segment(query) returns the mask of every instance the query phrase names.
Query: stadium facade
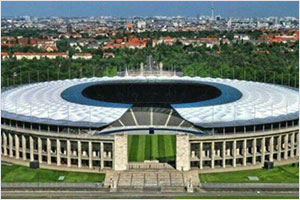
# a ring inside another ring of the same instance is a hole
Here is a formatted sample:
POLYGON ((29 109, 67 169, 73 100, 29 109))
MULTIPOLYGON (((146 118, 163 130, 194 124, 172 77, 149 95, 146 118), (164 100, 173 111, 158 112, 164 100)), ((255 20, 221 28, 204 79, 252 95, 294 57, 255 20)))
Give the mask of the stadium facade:
POLYGON ((36 160, 45 168, 60 168, 76 170, 124 170, 128 169, 127 135, 135 133, 142 134, 176 134, 176 169, 183 170, 197 169, 202 170, 221 170, 225 168, 260 167, 267 161, 278 163, 294 162, 299 157, 299 96, 298 89, 258 82, 213 78, 187 77, 179 77, 175 75, 170 76, 166 75, 154 76, 140 75, 136 76, 92 78, 53 81, 19 86, 2 92, 1 122, 2 126, 2 159, 17 163, 26 163, 36 160))

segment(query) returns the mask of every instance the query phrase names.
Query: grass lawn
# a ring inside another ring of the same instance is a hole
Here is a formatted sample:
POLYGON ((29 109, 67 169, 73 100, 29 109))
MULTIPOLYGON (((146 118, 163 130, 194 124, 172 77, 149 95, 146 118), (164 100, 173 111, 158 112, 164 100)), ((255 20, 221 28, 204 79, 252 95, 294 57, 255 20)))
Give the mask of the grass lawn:
POLYGON ((28 167, 18 165, 14 165, 8 166, 10 165, 1 164, 1 178, 2 182, 73 182, 71 183, 80 182, 103 182, 105 177, 105 174, 92 173, 78 172, 58 171, 54 170, 42 169, 32 169, 28 167), (65 176, 65 179, 62 181, 58 181, 58 176, 65 176))
POLYGON ((175 161, 176 151, 176 136, 174 135, 129 135, 128 138, 128 143, 129 161, 134 162, 140 162, 146 160, 157 160, 165 162, 174 161, 175 161))
POLYGON ((299 197, 297 196, 261 196, 263 195, 257 196, 233 196, 227 195, 229 196, 176 196, 171 199, 299 199, 299 197))
POLYGON ((269 170, 263 169, 248 170, 232 172, 215 173, 205 174, 199 174, 200 182, 205 183, 253 183, 257 182, 262 183, 298 183, 299 181, 299 166, 285 165, 283 166, 279 166, 269 170), (259 181, 250 181, 248 180, 248 176, 257 176, 259 179, 259 181))

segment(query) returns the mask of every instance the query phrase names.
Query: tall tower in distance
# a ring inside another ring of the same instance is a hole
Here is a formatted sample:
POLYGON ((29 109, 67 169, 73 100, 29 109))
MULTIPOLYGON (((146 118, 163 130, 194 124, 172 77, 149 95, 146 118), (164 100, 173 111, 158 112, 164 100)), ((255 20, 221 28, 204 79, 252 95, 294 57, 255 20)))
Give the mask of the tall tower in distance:
POLYGON ((215 20, 214 19, 214 5, 212 0, 211 5, 211 21, 215 20))

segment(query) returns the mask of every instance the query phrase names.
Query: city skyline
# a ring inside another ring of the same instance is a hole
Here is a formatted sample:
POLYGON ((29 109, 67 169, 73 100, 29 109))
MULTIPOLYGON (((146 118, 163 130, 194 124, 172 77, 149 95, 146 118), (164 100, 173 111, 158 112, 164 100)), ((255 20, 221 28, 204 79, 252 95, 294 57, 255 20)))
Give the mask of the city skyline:
MULTIPOLYGON (((53 16, 62 17, 91 17, 108 16, 123 17, 138 16, 142 17, 161 16, 184 16, 188 17, 205 16, 211 16, 212 3, 211 1, 199 2, 83 2, 79 2, 2 2, 2 17, 22 16, 43 17, 49 17, 53 16)), ((215 16, 220 15, 224 17, 267 17, 271 16, 280 17, 299 17, 298 9, 300 4, 296 1, 290 2, 265 2, 213 2, 214 12, 215 16)))

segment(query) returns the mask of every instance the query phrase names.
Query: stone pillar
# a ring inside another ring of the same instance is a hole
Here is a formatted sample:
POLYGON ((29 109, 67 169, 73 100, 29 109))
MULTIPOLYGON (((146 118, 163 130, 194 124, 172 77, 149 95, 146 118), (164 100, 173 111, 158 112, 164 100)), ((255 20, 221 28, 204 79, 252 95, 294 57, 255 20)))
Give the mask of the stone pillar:
POLYGON ((263 137, 261 141, 261 161, 263 165, 265 161, 265 137, 263 137))
POLYGON ((38 159, 39 163, 42 163, 42 141, 40 137, 38 137, 38 159))
POLYGON ((126 170, 127 168, 128 161, 127 150, 127 135, 125 134, 119 134, 114 136, 113 155, 113 162, 114 170, 126 170))
POLYGON ((177 134, 176 137, 176 169, 182 171, 186 171, 190 170, 190 150, 189 135, 185 134, 177 134))
POLYGON ((226 166, 226 141, 223 141, 222 152, 222 167, 225 168, 226 166))
POLYGON ((247 162, 247 142, 246 138, 243 142, 243 166, 246 166, 247 162))
POLYGON ((50 165, 51 163, 51 141, 48 137, 47 139, 47 164, 50 165))
POLYGON ((294 131, 291 135, 291 144, 290 157, 293 158, 294 158, 294 151, 295 147, 294 149, 295 145, 295 142, 294 144, 295 139, 295 135, 294 131))
POLYGON ((71 144, 70 140, 67 140, 67 167, 71 167, 71 144))
POLYGON ((200 155, 199 153, 200 157, 199 156, 200 159, 200 164, 199 165, 200 169, 203 169, 203 152, 202 154, 203 150, 203 142, 200 142, 200 149, 199 147, 200 151, 200 155))
POLYGON ((32 137, 33 136, 29 136, 30 148, 30 161, 34 161, 34 141, 32 137))
POLYGON ((92 157, 92 143, 90 140, 88 143, 88 147, 89 161, 89 168, 93 168, 92 157))
POLYGON ((233 140, 233 167, 236 167, 236 163, 237 151, 236 147, 237 145, 237 141, 235 140, 233 140))
POLYGON ((100 144, 100 168, 103 169, 104 167, 104 144, 102 141, 100 144))
POLYGON ((81 141, 77 141, 77 145, 78 153, 77 152, 78 156, 78 168, 81 168, 82 167, 82 163, 81 159, 82 153, 81 141))
POLYGON ((11 134, 10 133, 8 134, 9 138, 9 157, 13 157, 13 138, 11 134))
POLYGON ((211 143, 211 168, 214 169, 214 165, 215 151, 215 143, 213 140, 211 143))
POLYGON ((273 162, 274 147, 274 137, 273 135, 270 139, 269 145, 270 147, 269 161, 272 162, 273 162))
POLYGON ((26 139, 24 135, 22 135, 22 155, 23 153, 22 157, 23 155, 23 160, 24 160, 28 159, 26 157, 26 139))
POLYGON ((6 133, 2 132, 3 138, 3 152, 4 156, 7 156, 7 137, 6 133))
POLYGON ((15 147, 16 155, 16 159, 19 159, 19 136, 17 135, 15 135, 15 147))
POLYGON ((278 145, 277 152, 277 160, 279 160, 280 162, 281 158, 281 150, 282 144, 281 139, 281 135, 279 135, 277 139, 277 147, 278 145))
POLYGON ((296 156, 299 156, 299 131, 296 136, 296 156))
POLYGON ((288 158, 288 136, 290 135, 286 134, 284 137, 285 143, 284 144, 285 148, 284 155, 284 159, 287 160, 288 158))
POLYGON ((57 154, 57 166, 60 166, 61 164, 61 144, 59 139, 56 140, 57 154))
POLYGON ((252 155, 252 164, 255 165, 256 164, 256 160, 257 146, 256 142, 257 143, 256 138, 255 137, 253 140, 252 146, 253 150, 252 155))

